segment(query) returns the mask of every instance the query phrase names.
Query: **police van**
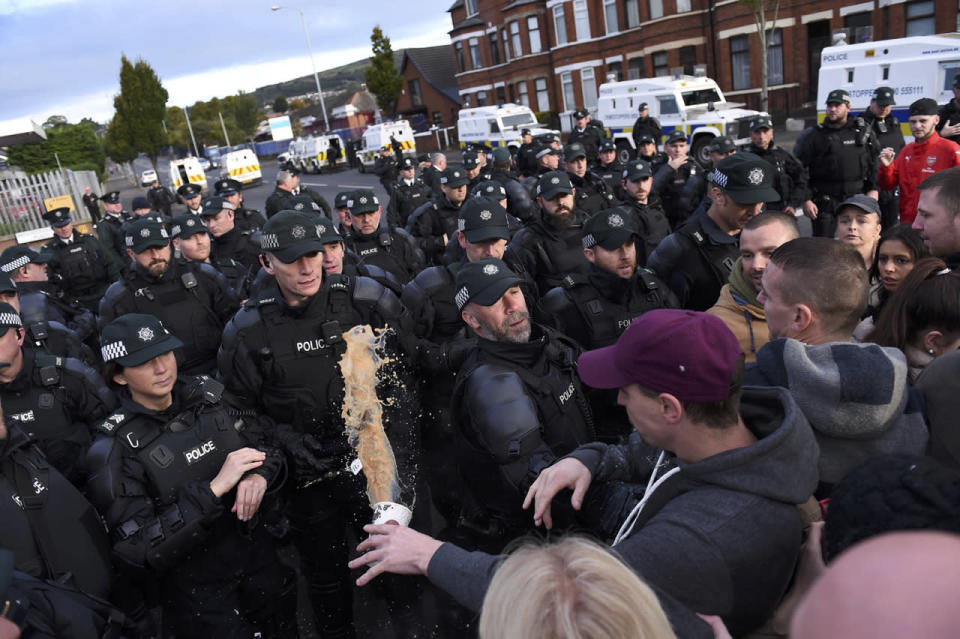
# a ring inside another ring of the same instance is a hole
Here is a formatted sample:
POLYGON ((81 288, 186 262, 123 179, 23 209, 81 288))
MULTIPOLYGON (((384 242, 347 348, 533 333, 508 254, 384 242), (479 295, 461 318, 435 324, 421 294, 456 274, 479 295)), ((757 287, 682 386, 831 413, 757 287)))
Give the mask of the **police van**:
POLYGON ((472 143, 483 143, 492 148, 507 146, 516 149, 522 144, 521 133, 522 129, 529 129, 534 136, 549 134, 559 135, 558 131, 544 128, 537 120, 531 109, 522 105, 508 103, 495 106, 485 106, 460 109, 458 117, 458 135, 461 149, 472 143))
POLYGON ((240 150, 230 151, 222 156, 222 168, 221 175, 236 180, 244 185, 262 184, 262 175, 258 157, 254 151, 245 148, 240 150))
POLYGON ((188 183, 198 184, 203 192, 207 190, 207 182, 205 172, 196 157, 190 156, 190 157, 172 160, 169 164, 169 175, 171 184, 174 192, 180 187, 188 183))
POLYGON ((913 140, 909 125, 909 104, 923 97, 935 99, 941 105, 953 99, 952 86, 955 74, 960 73, 960 33, 935 36, 918 36, 889 40, 832 46, 822 49, 817 98, 818 122, 822 122, 825 116, 826 97, 832 89, 845 89, 850 96, 851 113, 858 114, 867 109, 877 86, 889 86, 894 90, 895 102, 891 110, 900 122, 903 135, 908 142, 913 140))
POLYGON ((403 155, 415 156, 416 152, 415 141, 412 128, 407 120, 400 120, 389 122, 383 122, 371 125, 362 133, 360 149, 358 151, 358 157, 361 163, 359 171, 363 172, 374 165, 382 147, 391 145, 391 137, 398 141, 402 148, 403 155))
POLYGON ((705 166, 709 160, 707 148, 714 137, 727 134, 739 146, 749 143, 749 121, 762 112, 742 108, 742 104, 728 103, 716 82, 710 78, 681 75, 603 83, 599 89, 597 117, 605 124, 607 136, 614 140, 618 148, 618 157, 623 162, 634 154, 635 148, 632 137, 633 124, 638 116, 638 106, 647 102, 650 116, 657 118, 661 125, 664 138, 675 129, 681 130, 690 138, 691 155, 705 166))
POLYGON ((332 134, 316 137, 298 138, 289 145, 289 161, 293 162, 303 173, 320 173, 324 167, 328 165, 329 153, 337 148, 341 151, 338 157, 343 158, 343 144, 338 135, 332 134))

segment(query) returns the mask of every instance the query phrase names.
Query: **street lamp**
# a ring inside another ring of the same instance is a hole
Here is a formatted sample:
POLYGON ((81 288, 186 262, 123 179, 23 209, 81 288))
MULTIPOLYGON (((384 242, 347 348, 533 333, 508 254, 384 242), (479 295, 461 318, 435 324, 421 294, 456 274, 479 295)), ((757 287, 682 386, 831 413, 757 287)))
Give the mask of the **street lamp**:
POLYGON ((330 128, 321 87, 315 64, 309 36, 302 9, 294 7, 280 6, 272 6, 270 11, 277 11, 283 9, 295 9, 299 12, 307 44, 311 62, 313 68, 313 72, 324 120, 325 128, 328 132, 330 128))

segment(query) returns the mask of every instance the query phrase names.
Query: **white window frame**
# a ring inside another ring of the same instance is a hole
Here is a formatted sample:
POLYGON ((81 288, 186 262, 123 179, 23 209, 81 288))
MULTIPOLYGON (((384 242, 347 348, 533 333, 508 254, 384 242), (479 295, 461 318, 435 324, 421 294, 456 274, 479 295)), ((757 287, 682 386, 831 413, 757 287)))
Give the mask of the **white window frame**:
POLYGON ((573 111, 576 107, 576 101, 572 77, 572 73, 568 71, 560 74, 561 81, 563 105, 565 111, 573 111))
POLYGON ((480 45, 479 38, 468 38, 468 50, 471 62, 472 69, 479 69, 483 67, 482 55, 480 49, 480 45))
POLYGON ((581 82, 581 87, 583 98, 583 107, 588 109, 595 108, 598 102, 598 96, 595 71, 591 66, 580 70, 581 82))
POLYGON ((478 13, 478 0, 465 0, 466 16, 470 17, 478 13))
POLYGON ((526 81, 521 81, 516 84, 516 91, 518 100, 521 104, 525 106, 530 107, 527 83, 526 81))
POLYGON ((501 38, 503 45, 504 49, 504 53, 505 63, 509 63, 515 56, 512 54, 508 31, 505 26, 501 31, 501 38))
POLYGON ((773 85, 784 84, 783 30, 778 28, 767 32, 768 42, 767 58, 768 78, 768 84, 773 85), (775 38, 779 38, 775 46, 771 46, 775 38), (775 75, 776 70, 780 75, 775 75))
POLYGON ((625 0, 624 5, 625 3, 626 28, 629 29, 637 27, 640 25, 639 0, 625 0))
POLYGON ((605 26, 605 30, 606 34, 612 34, 620 31, 619 25, 617 0, 603 0, 603 11, 605 26), (612 27, 611 24, 611 10, 612 12, 612 27))
POLYGON ((589 40, 591 37, 587 0, 572 0, 573 7, 575 26, 577 41, 589 40))
POLYGON ((558 46, 568 44, 568 37, 566 29, 565 12, 563 4, 558 4, 553 7, 553 15, 554 29, 558 46))
POLYGON ((537 109, 540 111, 550 111, 550 104, 548 86, 546 78, 537 78, 535 81, 535 87, 537 103, 537 109))
POLYGON ((648 0, 649 3, 650 19, 655 19, 663 17, 664 13, 663 8, 663 0, 648 0))
POLYGON ((539 20, 537 16, 528 16, 526 21, 528 30, 528 36, 530 48, 530 54, 537 54, 542 52, 542 42, 540 33, 539 20))
POLYGON ((691 4, 691 0, 677 0, 676 7, 677 5, 677 13, 683 13, 690 12, 692 9, 691 4))
POLYGON ((508 23, 509 33, 510 31, 511 44, 515 57, 520 57, 523 55, 522 42, 520 31, 519 20, 515 20, 508 23))
POLYGON ((750 60, 749 39, 747 35, 734 36, 730 38, 730 49, 731 83, 734 90, 745 90, 751 88, 750 73, 750 60), (733 43, 742 43, 746 46, 742 50, 734 51, 733 43), (740 61, 742 64, 735 64, 740 61))

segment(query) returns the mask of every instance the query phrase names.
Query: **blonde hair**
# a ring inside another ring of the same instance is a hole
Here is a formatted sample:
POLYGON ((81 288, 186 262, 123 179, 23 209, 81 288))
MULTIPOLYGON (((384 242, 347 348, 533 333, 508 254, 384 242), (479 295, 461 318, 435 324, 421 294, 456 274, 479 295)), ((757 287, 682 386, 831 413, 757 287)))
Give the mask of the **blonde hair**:
POLYGON ((479 622, 479 637, 484 639, 676 639, 675 635, 653 591, 608 548, 586 538, 571 536, 553 544, 525 543, 509 556, 496 571, 485 596, 479 622))

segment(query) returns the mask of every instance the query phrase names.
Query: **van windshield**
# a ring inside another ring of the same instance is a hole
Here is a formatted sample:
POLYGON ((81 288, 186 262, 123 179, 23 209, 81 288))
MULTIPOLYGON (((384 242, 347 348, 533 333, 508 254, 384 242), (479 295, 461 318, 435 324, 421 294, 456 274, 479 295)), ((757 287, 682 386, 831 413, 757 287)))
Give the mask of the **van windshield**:
POLYGON ((685 106, 689 107, 697 105, 707 104, 711 102, 722 102, 716 89, 710 88, 691 91, 682 92, 681 96, 685 106))
POLYGON ((536 125, 537 122, 532 113, 519 113, 521 114, 506 115, 501 118, 503 124, 503 128, 506 129, 532 125, 536 125))

